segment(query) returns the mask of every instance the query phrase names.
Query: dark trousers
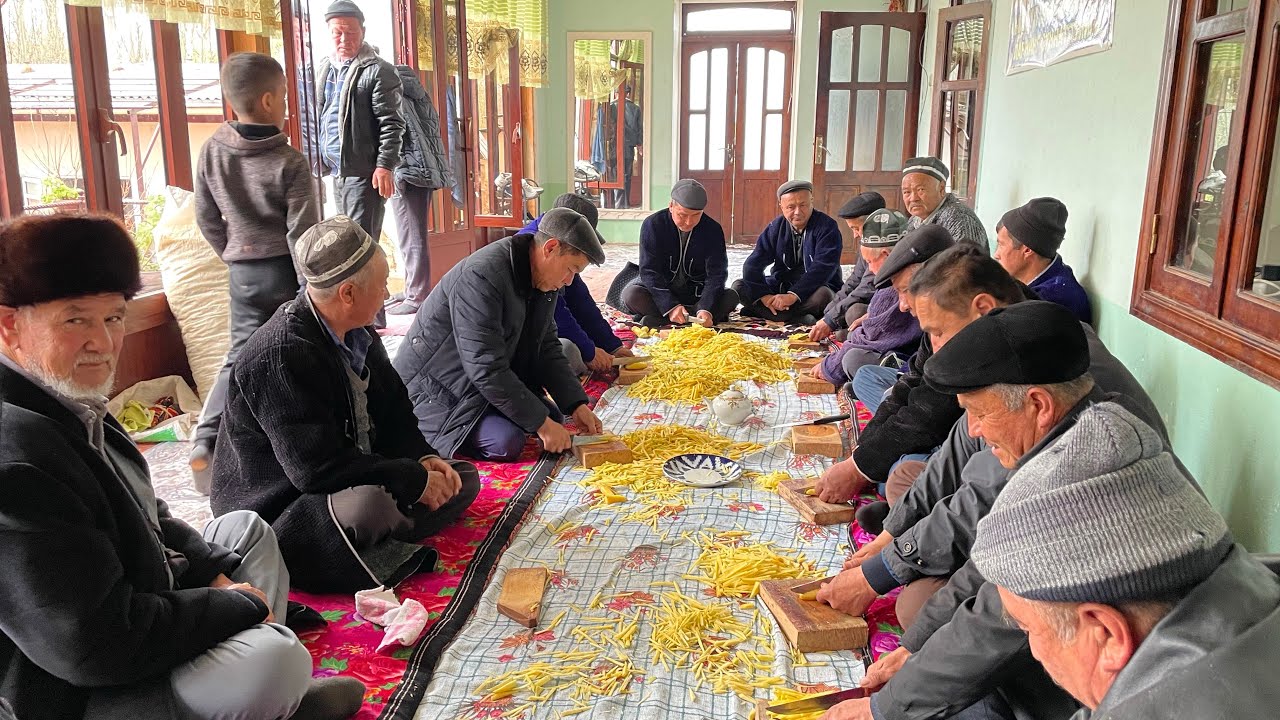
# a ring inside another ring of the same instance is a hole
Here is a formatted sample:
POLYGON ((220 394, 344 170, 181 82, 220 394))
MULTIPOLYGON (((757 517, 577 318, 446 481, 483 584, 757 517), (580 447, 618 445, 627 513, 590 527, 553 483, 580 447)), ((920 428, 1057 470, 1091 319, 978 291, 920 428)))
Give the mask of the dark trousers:
MULTIPOLYGON (((664 313, 658 308, 649 289, 637 281, 626 287, 622 293, 622 301, 630 310, 632 314, 644 316, 664 317, 664 313)), ((734 308, 739 304, 739 295, 733 288, 726 288, 721 295, 716 304, 710 311, 716 324, 725 322, 734 308)), ((675 294, 676 299, 685 306, 691 317, 696 316, 696 306, 699 300, 696 296, 675 294)))
POLYGON ((807 298, 803 298, 781 313, 776 313, 759 302, 759 296, 754 296, 744 281, 738 280, 733 283, 732 287, 739 295, 742 305, 742 314, 775 322, 790 322, 805 315, 820 317, 825 308, 834 298, 834 292, 827 286, 821 286, 807 298))
MULTIPOLYGON (((460 448, 464 455, 477 459, 498 462, 511 462, 518 459, 530 435, 495 408, 489 406, 460 448)), ((564 414, 547 398, 543 396, 542 401, 547 407, 552 421, 564 423, 564 414)))
POLYGON ((404 263, 405 285, 404 295, 406 300, 416 306, 422 305, 431 288, 430 257, 428 238, 428 214, 434 190, 406 183, 397 183, 398 194, 392 198, 391 206, 396 218, 398 233, 397 243, 404 263))
POLYGON ((385 200, 374 187, 370 177, 357 177, 335 176, 334 181, 335 202, 339 212, 349 217, 371 235, 375 242, 379 242, 385 213, 385 200))
POLYGON ((261 260, 233 262, 229 264, 230 317, 229 321, 231 342, 224 365, 206 398, 200 422, 195 432, 195 440, 211 448, 215 445, 226 398, 227 386, 233 364, 240 351, 253 333, 270 318, 281 305, 295 298, 299 291, 298 277, 290 255, 261 260))
POLYGON ((394 497, 381 486, 359 486, 331 494, 331 506, 337 521, 357 552, 367 550, 390 538, 410 543, 416 543, 439 532, 460 517, 476 498, 481 487, 477 469, 473 464, 462 461, 450 461, 461 478, 461 487, 457 495, 434 511, 421 504, 415 504, 408 515, 401 512, 394 497))

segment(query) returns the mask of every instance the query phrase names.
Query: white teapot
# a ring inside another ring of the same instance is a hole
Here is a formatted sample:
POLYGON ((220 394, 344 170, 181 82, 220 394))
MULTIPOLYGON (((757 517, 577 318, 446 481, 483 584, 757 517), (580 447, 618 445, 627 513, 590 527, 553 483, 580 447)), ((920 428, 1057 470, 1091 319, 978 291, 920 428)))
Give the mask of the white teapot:
POLYGON ((710 402, 710 408, 719 422, 732 426, 740 425, 753 414, 753 405, 751 399, 741 390, 732 386, 710 402))

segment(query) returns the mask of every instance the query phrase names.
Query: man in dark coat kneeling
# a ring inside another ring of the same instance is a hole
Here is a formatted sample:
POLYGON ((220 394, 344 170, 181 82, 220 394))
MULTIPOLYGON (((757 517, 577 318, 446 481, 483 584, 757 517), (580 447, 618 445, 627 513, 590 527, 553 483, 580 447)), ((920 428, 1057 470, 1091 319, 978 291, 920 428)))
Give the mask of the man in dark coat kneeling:
POLYGON ((434 569, 435 551, 417 544, 461 516, 479 492, 479 478, 473 464, 443 460, 419 432, 409 396, 371 325, 387 296, 388 263, 384 252, 361 227, 344 215, 319 222, 300 239, 295 251, 307 285, 298 298, 280 309, 248 342, 234 366, 214 461, 211 504, 215 514, 250 508, 273 524, 295 585, 313 592, 345 592, 384 585, 393 586, 416 571, 434 569))
POLYGON ((28 720, 83 718, 232 718, 243 720, 346 718, 360 709, 365 687, 355 678, 311 679, 311 655, 284 622, 290 579, 271 528, 252 512, 230 513, 211 522, 201 534, 174 516, 155 494, 146 461, 105 407, 125 335, 126 302, 141 288, 138 257, 132 239, 115 218, 80 215, 27 216, 0 226, 0 568, 0 708, 11 703, 16 716, 28 720))
POLYGON ((420 431, 448 457, 459 451, 473 458, 505 462, 517 459, 531 434, 536 435, 549 453, 570 450, 573 441, 563 423, 568 415, 585 434, 600 434, 601 424, 588 405, 588 398, 564 355, 553 317, 557 293, 590 263, 603 264, 605 255, 596 232, 587 219, 572 209, 560 206, 542 215, 536 233, 522 233, 487 245, 450 269, 419 310, 394 363, 410 391, 420 431))

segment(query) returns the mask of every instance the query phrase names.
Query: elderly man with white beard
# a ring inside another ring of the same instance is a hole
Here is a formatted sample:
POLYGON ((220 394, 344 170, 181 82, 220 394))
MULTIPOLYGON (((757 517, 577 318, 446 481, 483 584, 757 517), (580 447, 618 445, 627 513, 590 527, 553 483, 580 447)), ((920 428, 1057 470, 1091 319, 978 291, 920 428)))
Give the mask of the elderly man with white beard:
POLYGON ((87 215, 27 216, 0 226, 0 567, 5 568, 0 593, 0 695, 20 718, 312 718, 346 718, 360 709, 364 687, 352 678, 311 679, 311 654, 284 624, 289 580, 272 528, 251 512, 233 513, 213 521, 202 534, 170 515, 167 506, 155 496, 146 462, 118 423, 106 413, 104 395, 111 389, 125 333, 126 304, 141 288, 137 251, 127 231, 114 218, 87 215))

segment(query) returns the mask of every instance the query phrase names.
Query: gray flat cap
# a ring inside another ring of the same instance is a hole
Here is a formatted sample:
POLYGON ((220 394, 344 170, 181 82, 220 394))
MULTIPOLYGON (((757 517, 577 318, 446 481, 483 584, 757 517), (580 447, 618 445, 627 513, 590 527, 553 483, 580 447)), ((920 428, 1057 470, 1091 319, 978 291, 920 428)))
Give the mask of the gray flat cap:
POLYGON ((891 285, 893 276, 910 265, 922 263, 955 244, 955 240, 942 225, 931 224, 921 226, 909 231, 899 240, 875 277, 875 289, 882 289, 891 285))
POLYGON ((708 197, 704 186, 695 179, 680 179, 674 185, 671 192, 671 199, 682 207, 691 210, 700 211, 704 209, 708 202, 708 197))
POLYGON ((587 219, 594 229, 598 226, 598 209, 592 200, 578 193, 564 193, 556 198, 553 203, 553 208, 568 208, 577 212, 587 219))
POLYGON ((802 180, 790 180, 780 185, 777 191, 777 196, 779 199, 784 195, 793 192, 804 190, 813 191, 813 185, 810 181, 802 180))
POLYGON ((536 234, 540 241, 544 241, 548 238, 554 238, 586 255, 589 261, 596 265, 602 264, 605 260, 605 254, 601 244, 601 237, 584 216, 569 208, 561 207, 552 209, 541 216, 539 227, 536 234))
POLYGON ((362 11, 355 3, 350 0, 336 0, 327 9, 324 18, 326 23, 331 19, 335 17, 355 17, 363 26, 365 22, 365 17, 362 11))
POLYGON ((349 278, 367 264, 377 251, 378 246, 364 229, 347 216, 338 215, 321 221, 306 231, 296 244, 295 253, 298 265, 308 285, 315 288, 326 288, 334 286, 349 278))

